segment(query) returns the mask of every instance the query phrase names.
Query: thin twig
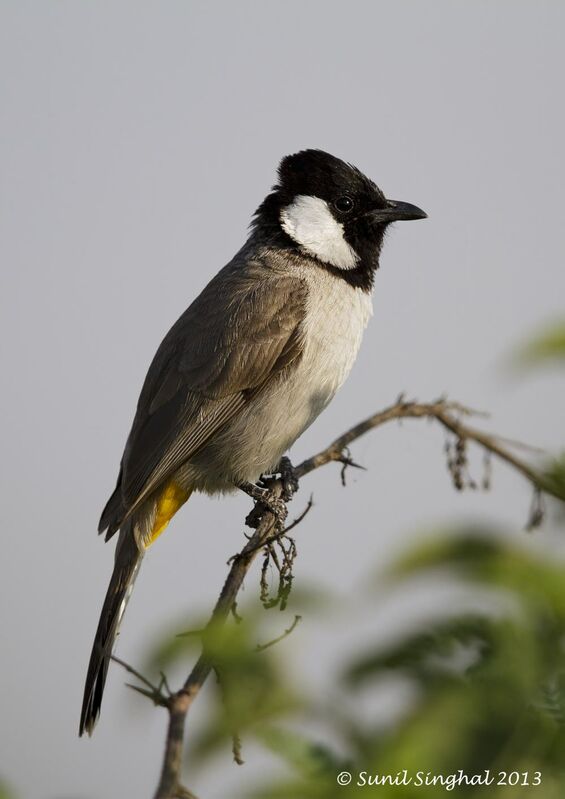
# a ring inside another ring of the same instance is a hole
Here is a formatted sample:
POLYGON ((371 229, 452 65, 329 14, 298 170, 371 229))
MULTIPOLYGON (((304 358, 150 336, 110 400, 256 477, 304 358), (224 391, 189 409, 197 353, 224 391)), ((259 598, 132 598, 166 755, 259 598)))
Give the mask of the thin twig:
MULTIPOLYGON (((148 690, 143 689, 135 685, 127 683, 126 685, 132 689, 153 700, 155 704, 166 707, 168 703, 168 697, 162 691, 160 687, 156 686, 152 683, 138 671, 126 662, 111 654, 111 659, 123 668, 129 673, 136 677, 140 682, 146 686, 148 690)), ((166 679, 163 679, 163 686, 168 690, 166 679)))
POLYGON ((300 615, 296 615, 290 627, 287 629, 280 635, 264 644, 256 644, 256 652, 261 652, 275 645, 290 635, 299 623, 302 617, 300 615))

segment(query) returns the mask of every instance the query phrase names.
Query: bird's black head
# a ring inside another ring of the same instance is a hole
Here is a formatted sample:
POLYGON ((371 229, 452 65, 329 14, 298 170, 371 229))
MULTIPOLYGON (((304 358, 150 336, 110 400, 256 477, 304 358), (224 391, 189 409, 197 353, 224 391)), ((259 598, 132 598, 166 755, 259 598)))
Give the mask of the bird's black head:
POLYGON ((254 227, 277 237, 287 246, 313 257, 331 271, 341 274, 349 283, 368 289, 372 286, 373 274, 378 267, 380 251, 387 226, 393 221, 425 218, 426 214, 421 209, 407 203, 387 200, 382 191, 368 178, 355 167, 321 150, 305 150, 282 159, 278 172, 278 183, 256 212, 254 227))

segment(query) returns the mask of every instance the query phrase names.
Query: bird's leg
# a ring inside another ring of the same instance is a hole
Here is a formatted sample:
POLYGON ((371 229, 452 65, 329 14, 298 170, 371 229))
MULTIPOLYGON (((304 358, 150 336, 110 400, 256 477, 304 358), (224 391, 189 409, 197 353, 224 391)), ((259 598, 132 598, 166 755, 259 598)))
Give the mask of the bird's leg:
POLYGON ((241 490, 254 499, 257 504, 254 509, 249 515, 246 521, 251 527, 257 527, 262 515, 261 510, 263 508, 271 512, 275 518, 275 522, 277 530, 282 530, 288 513, 285 499, 274 495, 269 489, 261 487, 249 482, 242 482, 237 487, 241 490))
POLYGON ((299 489, 299 482, 296 471, 290 460, 287 456, 283 456, 278 464, 277 471, 281 476, 283 487, 282 497, 287 502, 291 500, 294 494, 299 489))

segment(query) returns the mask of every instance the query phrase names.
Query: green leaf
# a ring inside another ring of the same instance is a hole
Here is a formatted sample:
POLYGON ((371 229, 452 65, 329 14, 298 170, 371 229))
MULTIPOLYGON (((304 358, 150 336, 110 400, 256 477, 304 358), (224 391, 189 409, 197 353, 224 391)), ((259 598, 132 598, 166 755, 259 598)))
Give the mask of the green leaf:
POLYGON ((326 746, 310 740, 294 731, 290 731, 279 727, 265 726, 258 732, 257 737, 267 748, 282 758, 300 774, 306 777, 314 777, 319 776, 323 773, 338 773, 343 766, 343 761, 326 746))
POLYGON ((565 619, 565 566, 562 561, 544 558, 500 535, 495 531, 477 527, 453 531, 451 535, 440 537, 430 537, 397 560, 390 571, 388 578, 391 583, 401 577, 421 577, 427 573, 437 579, 438 569, 459 578, 464 577, 482 588, 512 591, 531 612, 538 612, 542 607, 554 614, 560 619, 565 619))
POLYGON ((469 614, 431 623, 426 631, 410 635, 393 645, 365 655, 351 664, 344 673, 344 679, 347 685, 360 686, 370 679, 382 676, 384 672, 403 672, 419 677, 422 681, 455 679, 465 673, 476 661, 479 656, 483 657, 493 646, 495 634, 491 621, 486 617, 473 614, 469 614))
POLYGON ((558 496, 565 501, 565 451, 551 463, 546 468, 542 474, 541 487, 547 486, 551 494, 558 496))
POLYGON ((518 354, 516 359, 518 364, 524 366, 528 366, 537 365, 549 361, 557 361, 562 362, 565 358, 565 322, 562 321, 547 328, 521 349, 518 354))
POLYGON ((170 628, 155 642, 145 658, 145 670, 158 672, 166 670, 181 659, 196 655, 200 652, 202 641, 202 630, 204 626, 201 619, 192 623, 185 619, 183 623, 179 623, 174 628, 170 628))
POLYGON ((4 781, 0 779, 0 799, 15 799, 14 793, 9 789, 7 785, 4 781))

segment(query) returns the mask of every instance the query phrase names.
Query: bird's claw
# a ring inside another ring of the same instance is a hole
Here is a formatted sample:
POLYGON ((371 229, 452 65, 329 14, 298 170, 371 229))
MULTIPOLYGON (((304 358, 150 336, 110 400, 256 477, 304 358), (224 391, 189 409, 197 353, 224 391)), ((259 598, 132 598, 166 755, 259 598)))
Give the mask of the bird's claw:
POLYGON ((285 456, 283 456, 273 474, 263 475, 262 474, 258 482, 258 486, 266 489, 270 480, 279 475, 282 483, 282 497, 286 503, 291 500, 294 494, 299 489, 299 482, 296 471, 289 458, 285 456))
POLYGON ((284 456, 281 459, 277 470, 281 477, 282 485, 282 498, 287 502, 291 500, 294 494, 299 489, 299 482, 296 471, 288 457, 284 456))

